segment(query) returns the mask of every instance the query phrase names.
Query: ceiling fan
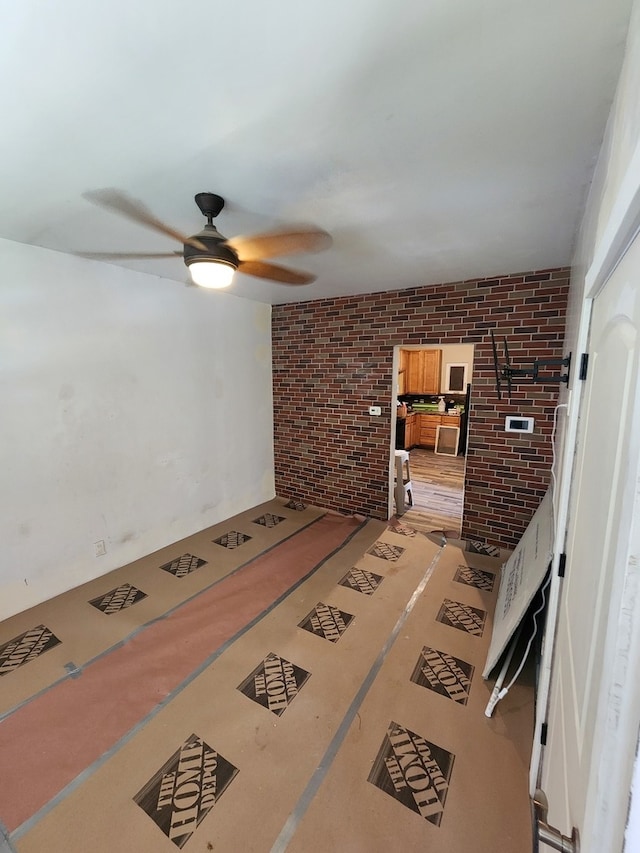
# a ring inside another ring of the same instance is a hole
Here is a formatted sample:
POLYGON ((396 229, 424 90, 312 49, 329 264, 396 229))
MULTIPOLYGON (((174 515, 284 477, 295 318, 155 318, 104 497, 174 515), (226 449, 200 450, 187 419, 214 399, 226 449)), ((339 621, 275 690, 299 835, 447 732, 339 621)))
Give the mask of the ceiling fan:
POLYGON ((224 198, 212 193, 202 192, 195 195, 195 201, 202 214, 207 218, 207 224, 197 234, 187 236, 168 226, 153 215, 144 204, 115 189, 102 189, 83 193, 84 198, 94 204, 128 218, 182 243, 182 251, 162 253, 79 253, 82 257, 105 260, 114 259, 138 259, 183 257, 194 283, 207 288, 224 288, 231 284, 235 271, 289 285, 302 285, 311 283, 317 277, 312 274, 269 263, 264 259, 291 254, 316 252, 328 248, 333 240, 325 231, 309 226, 304 226, 275 230, 251 236, 240 236, 228 239, 221 235, 213 224, 213 220, 224 208, 224 198))

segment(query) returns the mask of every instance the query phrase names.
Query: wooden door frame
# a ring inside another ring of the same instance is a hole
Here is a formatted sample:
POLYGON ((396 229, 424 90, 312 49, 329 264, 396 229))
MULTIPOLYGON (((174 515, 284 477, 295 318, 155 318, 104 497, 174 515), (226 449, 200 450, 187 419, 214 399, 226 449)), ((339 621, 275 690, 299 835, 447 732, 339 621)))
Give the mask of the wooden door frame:
MULTIPOLYGON (((433 344, 400 344, 394 345, 393 352, 391 398, 391 415, 389 445, 388 498, 388 519, 392 518, 394 513, 395 443, 397 407, 397 389, 401 349, 416 350, 445 349, 449 347, 469 346, 473 349, 469 367, 472 376, 475 356, 475 345, 471 344, 449 343, 445 342, 433 344)), ((465 450, 465 459, 463 489, 466 493, 467 463, 465 450)), ((467 412, 467 450, 468 448, 468 440, 470 412, 467 412)), ((461 532, 463 528, 464 514, 464 499, 463 504, 461 523, 461 532)))

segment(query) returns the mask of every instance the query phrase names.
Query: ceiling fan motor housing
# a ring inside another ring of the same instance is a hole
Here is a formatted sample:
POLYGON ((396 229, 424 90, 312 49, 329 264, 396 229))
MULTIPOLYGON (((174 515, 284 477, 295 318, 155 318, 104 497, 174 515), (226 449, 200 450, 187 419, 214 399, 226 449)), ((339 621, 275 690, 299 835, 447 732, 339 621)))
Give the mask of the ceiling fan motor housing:
POLYGON ((204 251, 185 243, 183 254, 185 263, 188 267, 191 263, 198 261, 206 261, 215 260, 227 263, 237 269, 239 262, 238 256, 228 245, 225 239, 217 230, 214 225, 206 225, 202 231, 192 236, 208 247, 208 251, 204 251))
POLYGON ((202 192, 195 195, 194 199, 202 214, 209 219, 214 218, 221 212, 224 207, 224 199, 220 196, 216 194, 207 192, 202 192))

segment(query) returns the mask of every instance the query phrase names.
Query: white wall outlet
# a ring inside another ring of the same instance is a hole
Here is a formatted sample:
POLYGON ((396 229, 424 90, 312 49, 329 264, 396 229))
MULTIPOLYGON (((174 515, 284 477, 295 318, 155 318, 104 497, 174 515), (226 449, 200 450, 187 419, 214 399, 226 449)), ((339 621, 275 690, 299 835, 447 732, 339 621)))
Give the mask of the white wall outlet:
POLYGON ((102 556, 106 554, 106 546, 104 540, 99 540, 94 543, 95 557, 102 556))
POLYGON ((379 406, 370 406, 369 409, 369 415, 374 416, 380 416, 381 414, 381 407, 379 406))

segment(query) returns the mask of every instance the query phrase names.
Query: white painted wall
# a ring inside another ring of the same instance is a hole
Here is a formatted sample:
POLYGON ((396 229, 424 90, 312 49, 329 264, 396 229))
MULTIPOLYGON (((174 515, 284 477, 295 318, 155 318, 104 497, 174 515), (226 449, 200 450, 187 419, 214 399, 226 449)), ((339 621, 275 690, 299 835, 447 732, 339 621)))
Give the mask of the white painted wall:
POLYGON ((613 106, 609 118, 600 154, 592 182, 573 260, 566 339, 568 344, 575 343, 578 338, 583 299, 587 286, 586 281, 588 273, 599 253, 605 252, 615 240, 614 235, 620 231, 620 223, 629 210, 636 212, 629 198, 635 193, 640 154, 640 102, 638 98, 638 87, 640 83, 640 4, 635 0, 628 33, 624 60, 613 106))
POLYGON ((91 261, 0 239, 0 476, 2 483, 0 502, 0 620, 274 496, 270 306, 91 261), (107 555, 94 557, 94 542, 105 540, 107 555))
MULTIPOLYGON (((583 219, 572 269, 565 351, 574 353, 571 400, 562 388, 561 399, 570 403, 569 417, 561 411, 559 437, 566 433, 566 454, 573 454, 580 385, 576 377, 580 353, 585 350, 588 338, 589 300, 602 282, 599 272, 611 268, 607 259, 615 258, 640 224, 640 99, 640 2, 636 0, 629 28, 625 60, 583 219)), ((623 805, 629 800, 629 815, 624 849, 630 853, 640 849, 640 799, 637 781, 640 776, 636 757, 635 785, 626 787, 626 780, 606 778, 601 784, 616 787, 615 794, 623 805)), ((556 802, 543 777, 550 799, 549 821, 554 822, 553 809, 562 810, 564 804, 556 802)), ((583 842, 590 850, 593 843, 590 827, 584 827, 583 842)), ((548 616, 548 631, 552 630, 555 620, 548 616)), ((567 487, 567 482, 560 482, 560 496, 567 487)), ((637 272, 640 287, 640 267, 637 272)), ((571 478, 569 467, 566 479, 571 478)), ((603 697, 604 705, 610 700, 603 697)))

